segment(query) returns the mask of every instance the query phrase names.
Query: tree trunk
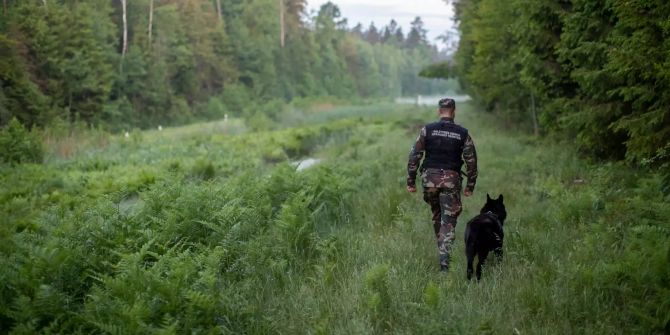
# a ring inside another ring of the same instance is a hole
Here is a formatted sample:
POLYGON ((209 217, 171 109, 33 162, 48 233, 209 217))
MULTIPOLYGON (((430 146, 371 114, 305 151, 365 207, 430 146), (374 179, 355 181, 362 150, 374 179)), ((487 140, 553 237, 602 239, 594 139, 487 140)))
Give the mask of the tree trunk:
POLYGON ((128 36, 127 23, 126 2, 128 0, 120 0, 122 7, 123 32, 122 58, 123 58, 127 52, 128 46, 128 36))
POLYGON ((217 14, 220 22, 222 19, 222 15, 221 4, 220 0, 216 0, 217 14))
POLYGON ((279 6, 280 26, 280 46, 283 48, 285 44, 285 28, 284 7, 284 0, 279 0, 279 6))
POLYGON ((152 44, 152 36, 153 18, 154 4, 154 0, 150 0, 149 20, 148 33, 149 48, 152 44))
POLYGON ((43 4, 46 9, 47 6, 47 0, 42 0, 43 4))

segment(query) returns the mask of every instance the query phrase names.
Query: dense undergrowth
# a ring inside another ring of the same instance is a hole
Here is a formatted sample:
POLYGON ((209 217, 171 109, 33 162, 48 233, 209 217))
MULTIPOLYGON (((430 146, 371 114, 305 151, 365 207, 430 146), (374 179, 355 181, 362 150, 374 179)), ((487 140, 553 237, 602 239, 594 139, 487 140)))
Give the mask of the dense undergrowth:
POLYGON ((496 121, 465 106, 459 109, 458 120, 472 131, 480 157, 480 179, 474 198, 467 200, 457 231, 461 235, 466 220, 477 212, 487 192, 504 194, 508 205, 505 258, 501 265, 488 268, 481 283, 466 282, 461 238, 457 243, 453 270, 446 276, 439 273, 428 208, 418 197, 404 192, 406 153, 419 125, 433 118, 429 112, 404 107, 339 108, 285 120, 294 128, 238 132, 221 123, 134 134, 130 139, 112 138, 106 147, 79 154, 70 160, 54 159, 43 165, 23 164, 18 167, 2 166, 0 200, 0 329, 17 334, 48 333, 463 333, 664 333, 670 319, 670 209, 660 191, 661 178, 617 164, 598 165, 577 159, 572 149, 506 133, 498 129, 496 121), (299 173, 291 163, 309 155, 324 159, 321 164, 299 173))

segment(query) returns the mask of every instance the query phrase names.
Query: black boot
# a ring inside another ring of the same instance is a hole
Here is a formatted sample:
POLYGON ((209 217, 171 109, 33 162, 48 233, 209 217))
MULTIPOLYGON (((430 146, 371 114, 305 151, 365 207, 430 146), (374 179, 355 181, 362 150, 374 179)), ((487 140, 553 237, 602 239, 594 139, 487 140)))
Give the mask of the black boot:
POLYGON ((450 255, 448 254, 444 254, 439 256, 440 271, 445 273, 448 272, 449 268, 450 260, 450 255))

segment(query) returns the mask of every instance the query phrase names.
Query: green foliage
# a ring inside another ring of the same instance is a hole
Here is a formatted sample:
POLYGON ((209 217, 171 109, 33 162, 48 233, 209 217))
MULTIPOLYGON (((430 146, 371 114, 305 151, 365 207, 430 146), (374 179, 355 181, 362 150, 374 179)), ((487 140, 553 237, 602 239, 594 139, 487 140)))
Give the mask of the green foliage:
POLYGON ((327 3, 313 18, 308 16, 303 1, 286 2, 284 46, 279 43, 280 28, 276 21, 280 3, 263 1, 209 0, 138 0, 127 3, 128 50, 121 53, 124 26, 120 1, 87 0, 45 3, 37 1, 8 1, 7 16, 0 29, 0 125, 5 124, 14 116, 25 125, 45 126, 58 119, 74 123, 80 121, 118 131, 223 118, 227 115, 248 118, 254 129, 269 129, 279 110, 265 107, 306 97, 375 98, 441 92, 445 90, 444 83, 418 78, 419 69, 441 55, 427 42, 421 22, 417 20, 411 45, 405 45, 390 37, 382 43, 371 43, 347 29, 336 5, 327 3))
POLYGON ((139 129, 135 128, 129 134, 129 139, 132 144, 136 146, 138 146, 142 143, 143 139, 143 135, 141 131, 139 129))
POLYGON ((31 163, 41 163, 43 159, 44 151, 40 138, 34 133, 30 132, 25 128, 21 124, 16 118, 13 118, 8 125, 0 129, 0 163, 10 164, 31 163))
MULTIPOLYGON (((458 120, 468 127, 477 141, 481 172, 478 189, 505 194, 510 218, 506 221, 505 256, 502 264, 486 267, 484 279, 479 284, 465 281, 465 258, 455 257, 448 276, 439 272, 428 208, 420 198, 406 194, 400 169, 405 164, 407 146, 415 137, 416 125, 433 120, 435 112, 381 105, 334 108, 306 114, 303 126, 247 133, 235 120, 142 132, 138 144, 129 145, 125 137, 112 137, 107 147, 79 153, 69 159, 17 166, 0 165, 0 301, 0 328, 12 332, 43 333, 175 333, 192 332, 235 333, 537 333, 662 333, 668 320, 668 200, 659 192, 661 176, 648 175, 619 164, 591 164, 577 159, 574 148, 505 133, 497 120, 462 103, 458 120), (322 163, 299 172, 292 163, 307 154, 323 159, 322 163), (275 161, 265 160, 266 150, 282 152, 275 161)), ((463 221, 477 213, 485 197, 482 192, 464 200, 463 221)), ((463 255, 463 243, 455 243, 455 255, 463 255)))
POLYGON ((434 310, 439 307, 440 298, 440 294, 439 289, 437 285, 431 281, 426 286, 424 293, 424 301, 429 308, 434 310))
POLYGON ((192 176, 203 180, 208 180, 213 179, 216 175, 216 169, 212 162, 202 159, 197 160, 191 170, 192 176))
POLYGON ((419 74, 421 77, 432 78, 445 78, 456 77, 453 75, 454 71, 450 62, 443 62, 441 63, 436 63, 422 69, 419 74))
POLYGON ((365 276, 365 285, 369 291, 366 304, 374 321, 378 323, 378 327, 386 327, 392 313, 392 302, 389 290, 388 275, 389 277, 389 265, 384 264, 382 265, 376 265, 367 272, 365 276))
POLYGON ((14 117, 18 118, 21 122, 30 126, 36 124, 45 122, 48 116, 46 98, 39 90, 38 86, 30 80, 26 73, 25 66, 16 52, 17 48, 17 43, 0 32, 0 125, 5 125, 14 117))
POLYGON ((275 246, 280 250, 283 250, 287 260, 309 257, 310 253, 314 250, 316 238, 314 234, 314 224, 310 207, 313 200, 310 196, 304 193, 297 193, 283 204, 277 216, 277 221, 278 235, 281 242, 275 246))
POLYGON ((457 71, 467 90, 488 109, 499 113, 507 119, 528 127, 535 117, 546 131, 573 139, 582 152, 598 158, 624 159, 636 166, 648 165, 658 169, 668 162, 668 156, 664 154, 670 141, 670 114, 665 106, 670 102, 670 97, 667 93, 669 56, 666 51, 670 41, 667 19, 670 9, 667 1, 593 1, 580 0, 564 1, 517 1, 463 0, 456 4, 462 34, 459 50, 456 55, 457 71))
POLYGON ((30 57, 26 59, 31 77, 40 84, 43 93, 47 95, 57 110, 59 115, 69 120, 81 117, 86 120, 93 120, 99 116, 111 90, 113 73, 113 66, 109 62, 115 40, 111 23, 105 16, 110 10, 109 6, 99 7, 91 3, 79 3, 70 7, 55 2, 47 11, 43 6, 36 2, 24 2, 11 9, 17 13, 11 17, 14 30, 18 30, 22 39, 20 43, 27 49, 30 57))

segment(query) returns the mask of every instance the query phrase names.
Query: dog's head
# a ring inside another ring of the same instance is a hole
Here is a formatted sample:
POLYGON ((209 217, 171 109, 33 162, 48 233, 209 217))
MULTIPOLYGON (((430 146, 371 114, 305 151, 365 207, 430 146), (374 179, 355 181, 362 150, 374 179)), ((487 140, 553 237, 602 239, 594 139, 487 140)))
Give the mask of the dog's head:
POLYGON ((503 225, 507 214, 506 209, 504 203, 504 198, 502 194, 496 199, 492 199, 488 193, 487 195, 487 201, 483 208, 481 209, 481 213, 485 213, 490 212, 496 215, 500 221, 503 225))

